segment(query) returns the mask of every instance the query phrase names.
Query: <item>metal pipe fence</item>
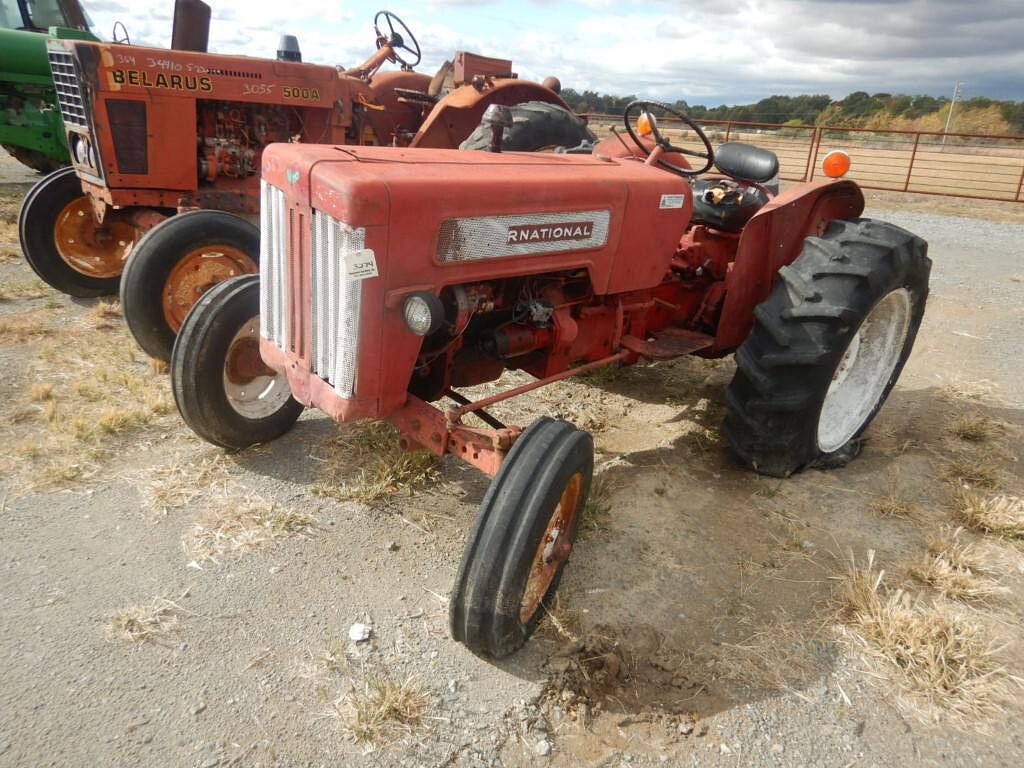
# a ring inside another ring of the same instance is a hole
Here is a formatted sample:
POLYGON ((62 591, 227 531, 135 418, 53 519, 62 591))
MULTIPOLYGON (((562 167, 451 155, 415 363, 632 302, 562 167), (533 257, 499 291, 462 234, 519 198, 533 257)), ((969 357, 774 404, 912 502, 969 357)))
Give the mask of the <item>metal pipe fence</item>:
MULTIPOLYGON (((780 179, 803 182, 822 176, 818 160, 834 149, 842 149, 850 155, 852 164, 849 176, 868 189, 1024 203, 1024 136, 1010 135, 1005 136, 929 131, 882 130, 837 126, 814 126, 735 121, 696 120, 714 144, 743 141, 774 151, 780 160, 780 179)), ((583 115, 601 137, 601 126, 622 126, 622 116, 591 113, 583 115)), ((683 137, 691 131, 672 118, 660 118, 667 127, 665 132, 683 137)))

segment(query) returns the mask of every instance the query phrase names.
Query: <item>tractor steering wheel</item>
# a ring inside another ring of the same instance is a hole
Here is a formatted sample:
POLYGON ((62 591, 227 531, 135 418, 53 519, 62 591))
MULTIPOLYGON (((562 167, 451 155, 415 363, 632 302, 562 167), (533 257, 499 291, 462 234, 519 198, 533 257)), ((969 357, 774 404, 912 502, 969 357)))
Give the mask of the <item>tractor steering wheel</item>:
POLYGON ((698 170, 681 167, 660 157, 657 161, 660 165, 683 176, 696 176, 709 170, 714 162, 714 148, 701 128, 688 117, 677 110, 662 103, 652 101, 638 100, 632 102, 625 108, 624 115, 625 128, 631 139, 649 156, 651 152, 642 142, 633 128, 631 119, 635 113, 638 119, 642 114, 648 114, 651 130, 657 145, 665 152, 672 152, 699 158, 706 160, 705 165, 698 170), (653 114, 649 113, 652 107, 671 114, 693 130, 704 144, 706 152, 699 152, 680 148, 675 146, 661 135, 653 114))
POLYGON ((388 44, 392 50, 392 59, 401 65, 406 70, 415 66, 421 61, 421 53, 420 48, 412 32, 399 17, 389 11, 381 10, 374 16, 374 30, 377 36, 376 45, 379 50, 388 44), (407 61, 397 54, 397 50, 403 50, 415 57, 415 61, 407 61), (378 25, 380 18, 384 17, 389 34, 383 35, 378 25), (395 32, 395 22, 399 26, 401 33, 395 32))

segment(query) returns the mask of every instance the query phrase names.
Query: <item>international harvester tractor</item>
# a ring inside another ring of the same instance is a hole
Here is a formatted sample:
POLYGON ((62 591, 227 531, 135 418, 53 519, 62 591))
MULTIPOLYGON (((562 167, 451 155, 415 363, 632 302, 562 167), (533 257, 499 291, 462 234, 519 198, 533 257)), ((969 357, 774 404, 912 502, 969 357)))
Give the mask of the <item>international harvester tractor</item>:
MULTIPOLYGON (((438 150, 275 144, 263 154, 260 274, 223 281, 200 299, 186 319, 172 353, 171 372, 175 400, 185 421, 206 440, 233 450, 273 439, 289 429, 305 406, 315 406, 340 422, 387 419, 399 429, 403 448, 455 455, 493 476, 466 544, 450 598, 450 628, 454 638, 480 654, 498 658, 519 649, 540 621, 569 556, 592 481, 592 437, 564 421, 540 418, 526 428, 500 423, 486 407, 596 367, 695 354, 709 359, 736 352, 737 371, 728 387, 724 433, 736 457, 759 472, 782 477, 811 465, 838 465, 854 456, 862 434, 894 385, 911 350, 924 311, 930 270, 926 242, 896 226, 859 217, 865 201, 854 181, 836 178, 800 185, 776 196, 764 186, 779 172, 774 153, 731 142, 715 151, 699 127, 664 105, 635 101, 626 109, 626 129, 637 149, 607 138, 591 154, 464 153, 438 150), (471 402, 458 389, 496 380, 508 369, 526 371, 535 381, 471 402), (697 151, 672 145, 655 119, 671 111, 704 143, 697 151), (651 141, 637 135, 637 117, 654 126, 651 141), (700 168, 690 168, 682 155, 700 158, 700 168)), ((849 163, 843 154, 828 156, 825 171, 839 178, 849 163)))
MULTIPOLYGON (((278 60, 72 41, 51 40, 49 54, 74 166, 46 177, 27 195, 20 216, 20 237, 26 259, 41 278, 63 293, 84 297, 115 293, 121 283, 122 312, 137 342, 153 357, 168 360, 175 334, 188 310, 205 289, 228 276, 256 272, 258 256, 259 173, 262 151, 273 141, 456 148, 474 131, 487 105, 532 103, 544 118, 577 135, 560 143, 576 144, 588 134, 582 122, 570 114, 555 89, 515 78, 511 62, 460 52, 433 77, 411 70, 420 60, 419 43, 400 19, 385 10, 375 15, 376 52, 363 64, 347 69, 302 63, 294 38, 284 38, 278 60), (400 64, 400 71, 380 71, 386 61, 400 64)), ((204 48, 207 28, 198 29, 204 48)))

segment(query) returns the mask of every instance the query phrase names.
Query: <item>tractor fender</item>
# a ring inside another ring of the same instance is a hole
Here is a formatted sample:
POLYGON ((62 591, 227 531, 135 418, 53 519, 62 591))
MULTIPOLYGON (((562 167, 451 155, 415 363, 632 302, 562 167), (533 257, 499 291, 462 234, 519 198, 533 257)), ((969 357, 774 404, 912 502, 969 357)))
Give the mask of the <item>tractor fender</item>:
POLYGON ((743 228, 734 263, 726 278, 726 294, 715 337, 714 352, 724 354, 737 348, 751 331, 754 308, 766 298, 778 277, 778 269, 793 262, 800 253, 805 237, 822 235, 831 220, 857 218, 864 210, 864 197, 858 185, 850 179, 837 179, 801 184, 778 195, 759 210, 743 228))
POLYGON ((414 147, 456 148, 467 138, 480 123, 484 112, 492 103, 508 106, 530 101, 543 101, 569 109, 563 99, 552 90, 536 83, 514 79, 496 79, 479 90, 472 85, 465 85, 453 90, 437 103, 424 122, 410 145, 414 147))

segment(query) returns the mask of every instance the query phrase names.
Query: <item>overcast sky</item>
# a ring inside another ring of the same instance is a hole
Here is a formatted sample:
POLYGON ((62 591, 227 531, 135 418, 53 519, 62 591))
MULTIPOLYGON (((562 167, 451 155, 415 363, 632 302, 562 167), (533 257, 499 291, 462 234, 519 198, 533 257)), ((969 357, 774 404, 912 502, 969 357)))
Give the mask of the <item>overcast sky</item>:
MULTIPOLYGON (((354 0, 206 0, 214 8, 209 47, 214 52, 273 57, 281 32, 298 36, 305 61, 352 66, 373 52, 373 14, 384 6, 402 18, 415 34, 424 53, 420 70, 430 74, 457 49, 512 59, 519 76, 536 79, 555 74, 570 88, 711 105, 746 103, 774 94, 826 93, 838 99, 855 90, 949 96, 957 80, 963 81, 962 95, 1024 100, 1024 0, 649 0, 640 3, 623 0, 422 0, 388 0, 388 6, 354 0)), ((115 20, 124 22, 134 43, 169 46, 173 1, 82 0, 100 35, 108 39, 115 20)))

